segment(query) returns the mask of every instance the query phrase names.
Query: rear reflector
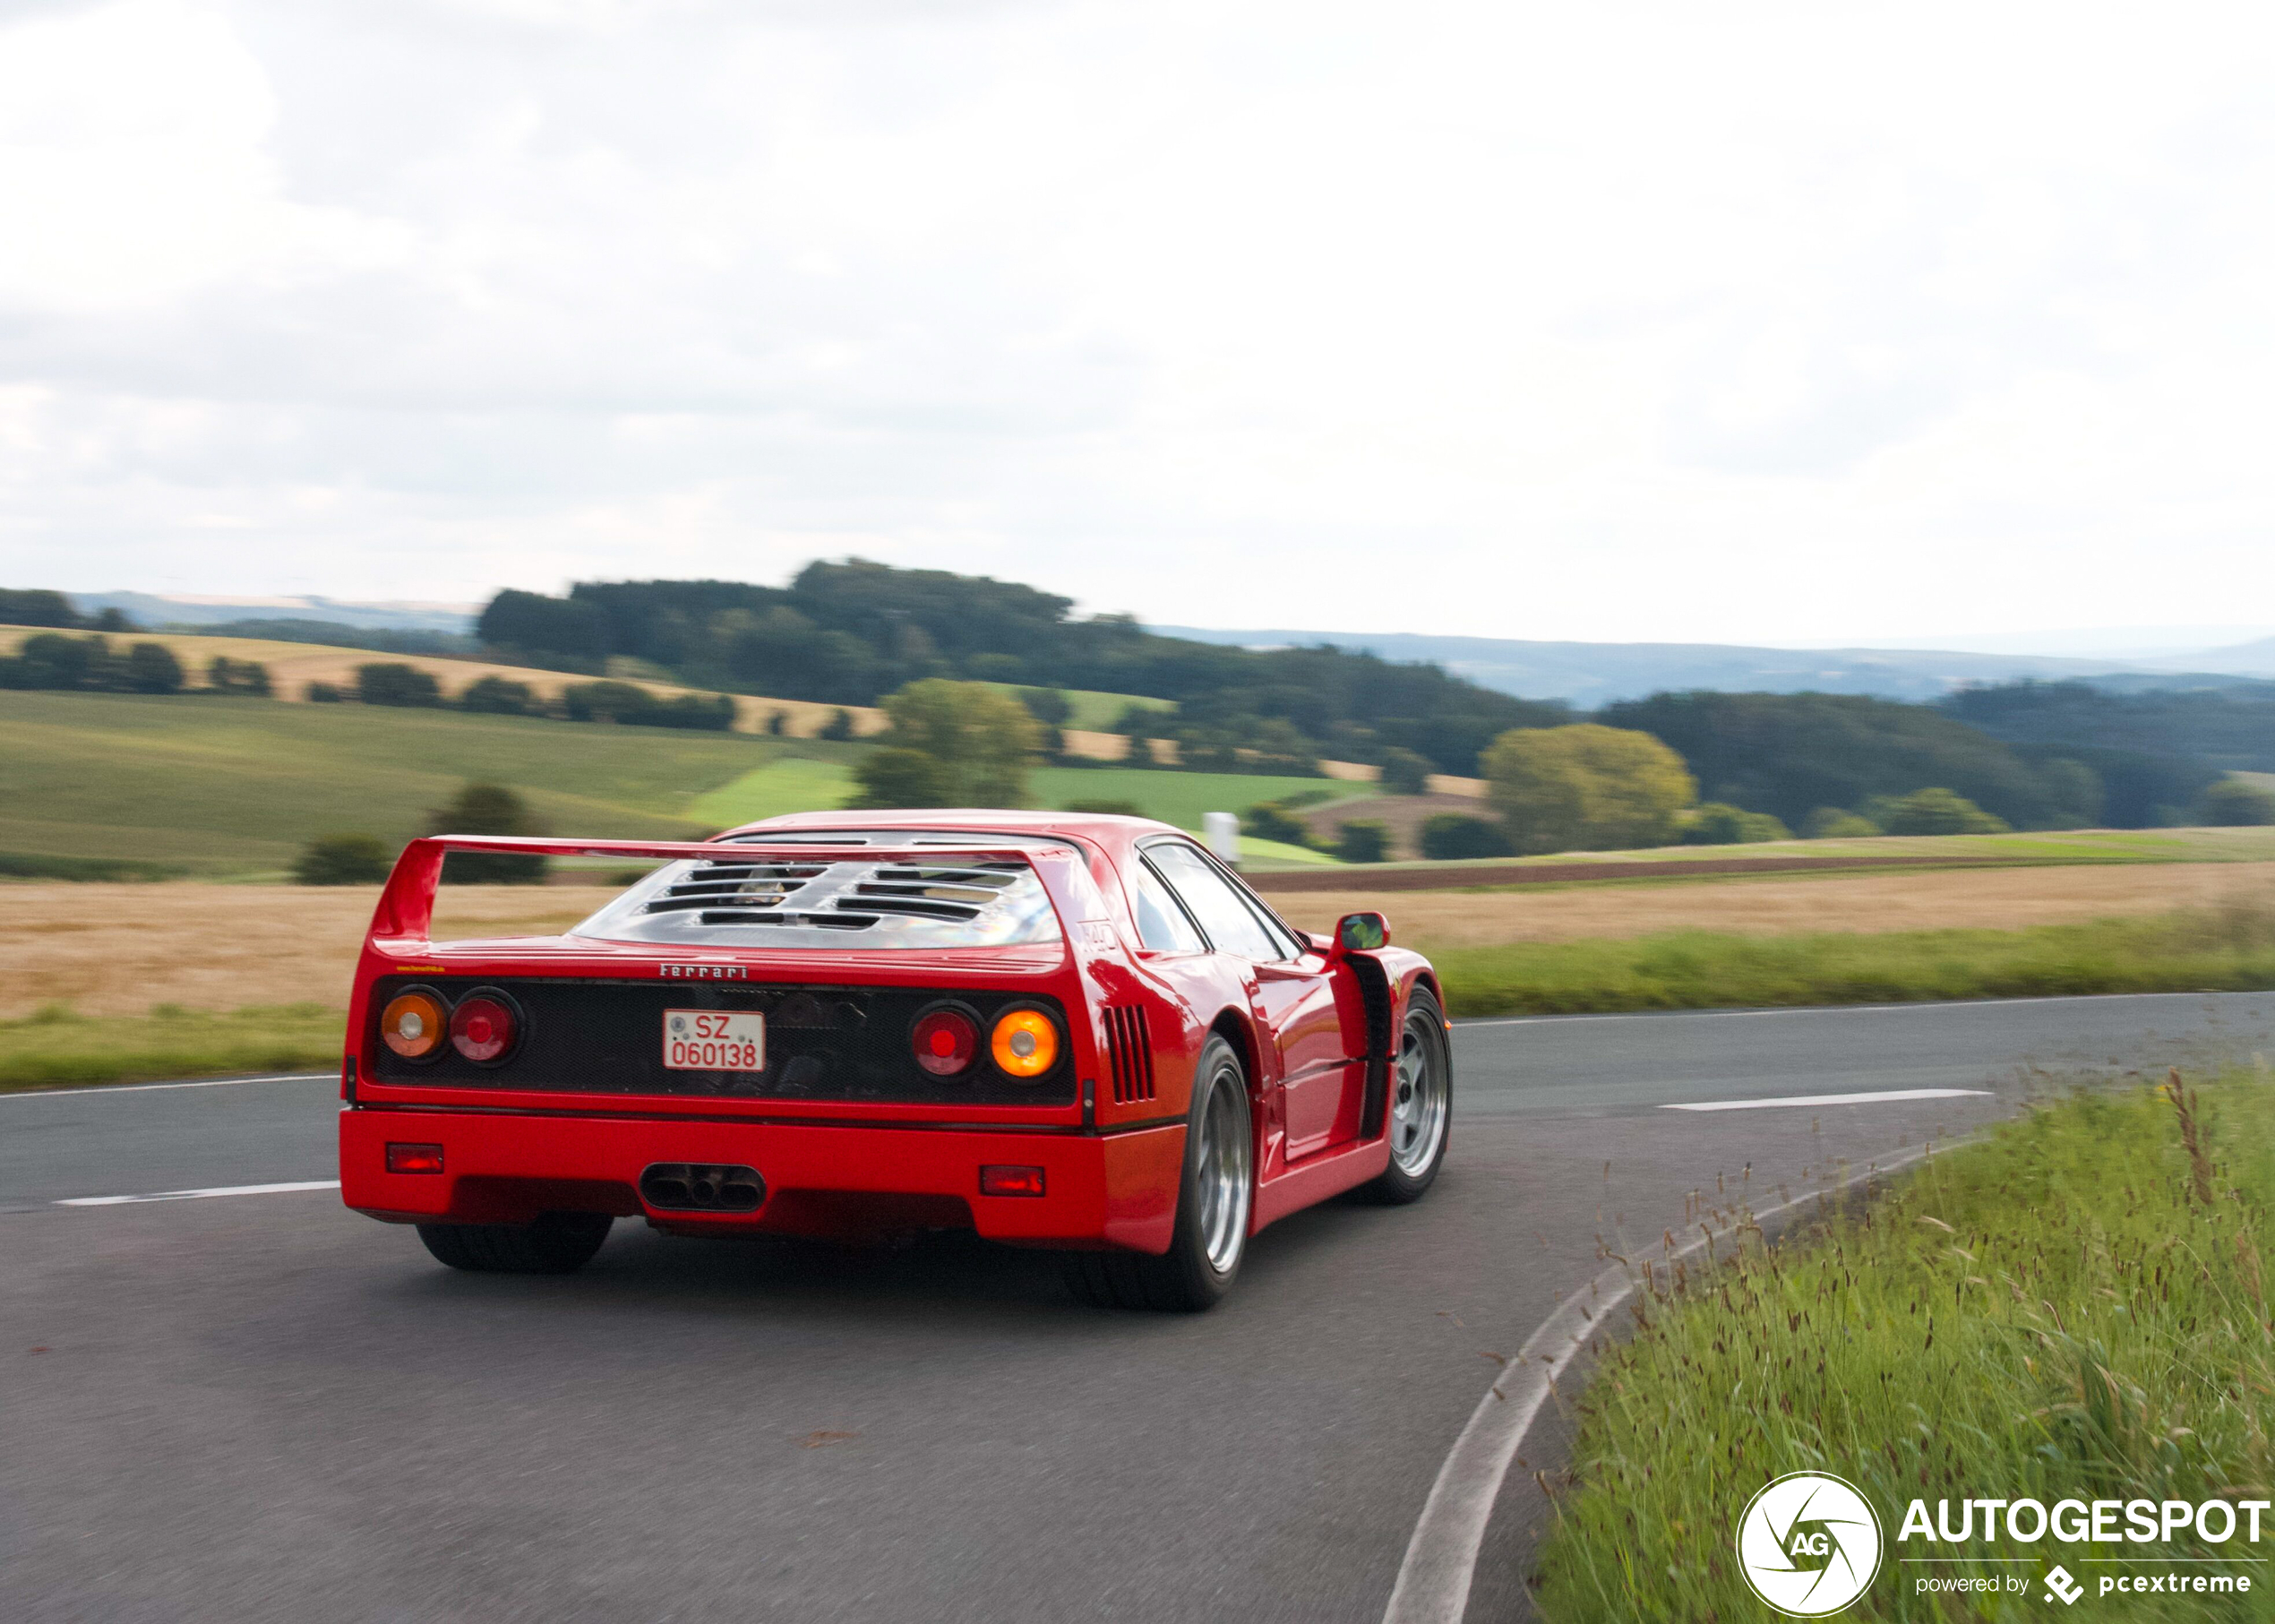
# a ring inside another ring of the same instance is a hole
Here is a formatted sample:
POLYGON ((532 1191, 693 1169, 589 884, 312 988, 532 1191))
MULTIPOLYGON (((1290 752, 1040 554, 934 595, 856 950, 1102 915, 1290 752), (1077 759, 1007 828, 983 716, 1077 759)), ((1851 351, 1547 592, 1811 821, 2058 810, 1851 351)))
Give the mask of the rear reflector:
POLYGON ((386 1170, 391 1173, 440 1173, 443 1172, 443 1147, 434 1144, 388 1143, 385 1147, 386 1170))
POLYGON ((980 1170, 981 1194, 993 1196, 1042 1197, 1044 1193, 1044 1170, 1038 1166, 1000 1165, 983 1165, 980 1170))

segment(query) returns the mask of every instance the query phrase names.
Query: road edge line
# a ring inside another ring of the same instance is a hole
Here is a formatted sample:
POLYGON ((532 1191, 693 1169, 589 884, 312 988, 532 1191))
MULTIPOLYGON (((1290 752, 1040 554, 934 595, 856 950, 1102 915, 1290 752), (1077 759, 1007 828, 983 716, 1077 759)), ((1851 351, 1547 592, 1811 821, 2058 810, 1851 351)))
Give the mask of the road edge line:
POLYGON ((302 1080, 323 1080, 338 1077, 335 1071, 314 1073, 290 1074, 135 1084, 99 1085, 65 1088, 24 1088, 0 1090, 0 1101, 28 1098, 48 1098, 95 1095, 111 1095, 133 1092, 211 1087, 245 1084, 302 1080))
MULTIPOLYGON (((1613 1266, 1561 1301, 1521 1346, 1507 1372, 1489 1388, 1446 1456, 1412 1533, 1383 1617, 1383 1624, 1462 1624, 1486 1530, 1508 1469, 1560 1374, 1582 1351, 1599 1324, 1634 1293, 1634 1281, 1626 1266, 1613 1266)), ((1923 1146, 1824 1187, 1749 1215, 1756 1224, 1930 1156, 1933 1146, 1923 1146)), ((1709 1244, 1704 1235, 1669 1255, 1670 1262, 1686 1258, 1709 1244)))

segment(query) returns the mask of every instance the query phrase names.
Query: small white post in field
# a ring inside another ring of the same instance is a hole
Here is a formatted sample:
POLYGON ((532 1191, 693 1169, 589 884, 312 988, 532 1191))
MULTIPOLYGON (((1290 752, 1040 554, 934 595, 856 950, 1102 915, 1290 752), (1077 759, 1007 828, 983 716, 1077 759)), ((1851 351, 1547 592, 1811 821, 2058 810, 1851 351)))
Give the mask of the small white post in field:
POLYGON ((1240 831, 1238 816, 1228 812, 1208 812, 1204 814, 1203 826, 1207 845, 1215 856, 1229 866, 1237 866, 1240 855, 1240 831))

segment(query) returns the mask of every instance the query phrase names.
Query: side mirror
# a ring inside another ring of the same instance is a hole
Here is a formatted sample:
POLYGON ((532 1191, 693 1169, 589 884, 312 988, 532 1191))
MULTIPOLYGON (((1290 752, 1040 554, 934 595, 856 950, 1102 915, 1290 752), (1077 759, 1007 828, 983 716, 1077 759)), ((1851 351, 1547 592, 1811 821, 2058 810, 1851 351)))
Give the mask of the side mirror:
POLYGON ((1378 949, 1390 944, 1389 929, 1386 916, 1380 913, 1369 912, 1346 915, 1338 921, 1335 934, 1335 950, 1344 953, 1378 949))

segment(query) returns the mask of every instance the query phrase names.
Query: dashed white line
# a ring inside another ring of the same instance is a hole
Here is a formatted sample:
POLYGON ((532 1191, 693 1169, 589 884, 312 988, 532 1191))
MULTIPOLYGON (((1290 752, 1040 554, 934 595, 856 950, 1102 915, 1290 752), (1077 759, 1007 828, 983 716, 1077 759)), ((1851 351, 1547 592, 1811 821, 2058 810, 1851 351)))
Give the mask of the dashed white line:
POLYGON ((1993 1091, 1984 1089, 1944 1087, 1887 1090, 1799 1096, 1786 1096, 1723 1101, 1664 1104, 1660 1108, 1677 1111, 1715 1112, 1772 1108, 1808 1107, 1973 1096, 1988 1097, 1993 1091))
POLYGON ((91 1095, 113 1095, 148 1091, 218 1087, 246 1084, 307 1080, 324 1080, 337 1077, 337 1072, 305 1074, 280 1074, 265 1076, 133 1085, 116 1085, 64 1089, 31 1089, 0 1092, 0 1100, 40 1099, 91 1095))
POLYGON ((335 1190, 341 1188, 339 1180, 269 1183, 233 1187, 221 1187, 142 1194, 97 1196, 58 1199, 53 1204, 66 1207, 101 1207, 152 1202, 335 1190))

